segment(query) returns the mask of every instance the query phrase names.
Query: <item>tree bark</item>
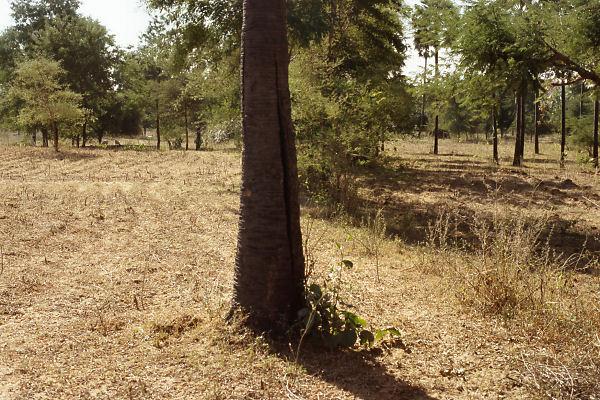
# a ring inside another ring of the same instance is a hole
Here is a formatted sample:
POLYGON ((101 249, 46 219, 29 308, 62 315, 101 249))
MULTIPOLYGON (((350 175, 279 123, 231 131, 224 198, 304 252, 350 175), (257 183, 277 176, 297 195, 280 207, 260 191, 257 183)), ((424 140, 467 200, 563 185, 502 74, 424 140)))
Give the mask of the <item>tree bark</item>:
MULTIPOLYGON (((434 139, 434 154, 437 155, 439 154, 439 116, 437 108, 437 103, 436 106, 435 126, 434 139)), ((435 82, 437 86, 439 75, 439 49, 436 48, 434 53, 435 67, 435 82)), ((436 104, 438 99, 436 93, 436 104)))
POLYGON ((199 125, 196 129, 196 140, 195 138, 196 151, 200 151, 202 146, 202 129, 199 125))
POLYGON ((37 144, 37 128, 32 130, 32 145, 34 148, 37 144))
POLYGON ((57 153, 59 150, 59 131, 58 126, 55 122, 53 125, 54 144, 54 149, 57 153))
POLYGON ((594 123, 593 146, 593 152, 594 164, 595 168, 599 168, 599 130, 600 108, 600 102, 599 95, 596 95, 594 110, 594 123))
POLYGON ((42 127, 42 147, 49 147, 49 135, 48 128, 44 127, 43 129, 42 127))
POLYGON ((427 84, 427 77, 428 57, 428 53, 429 52, 425 51, 424 58, 424 64, 423 85, 423 89, 422 104, 419 131, 418 137, 420 138, 422 134, 423 129, 425 125, 425 119, 426 101, 426 97, 425 88, 427 84))
POLYGON ((159 101, 160 100, 156 99, 156 128, 157 146, 157 150, 161 150, 161 145, 160 126, 160 118, 159 105, 159 101))
POLYGON ((522 90, 520 107, 521 105, 521 133, 520 150, 519 150, 521 161, 522 166, 524 162, 525 151, 526 135, 526 106, 525 108, 527 96, 527 83, 525 83, 522 90))
POLYGON ((434 154, 437 155, 439 154, 439 117, 437 114, 435 117, 435 121, 434 140, 434 154))
POLYGON ((561 156, 560 163, 561 167, 565 167, 566 155, 565 153, 566 149, 566 86, 563 80, 561 87, 561 156))
POLYGON ((498 138, 497 116, 496 106, 494 105, 492 109, 492 115, 493 137, 493 158, 496 164, 499 164, 499 159, 498 138))
POLYGON ((578 118, 581 119, 583 115, 584 99, 584 95, 585 83, 582 81, 580 84, 580 90, 579 109, 579 114, 578 118))
POLYGON ((522 109, 521 104, 522 98, 520 94, 517 94, 516 103, 516 132, 515 149, 513 162, 513 166, 518 167, 522 166, 522 162, 520 150, 521 150, 521 144, 520 146, 521 140, 522 130, 521 126, 522 120, 522 115, 521 117, 522 109))
POLYGON ((288 53, 285 0, 243 0, 242 65, 242 97, 244 141, 240 217, 234 288, 234 307, 239 308, 248 316, 247 323, 255 330, 282 334, 296 318, 299 310, 305 307, 304 294, 305 269, 300 226, 300 210, 298 196, 297 160, 294 133, 291 118, 291 107, 288 78, 289 57, 288 53))
POLYGON ((540 112, 540 106, 538 98, 539 96, 539 89, 536 89, 535 95, 536 99, 535 98, 534 117, 534 150, 536 155, 540 154, 539 134, 540 112))
POLYGON ((82 147, 86 147, 87 141, 87 120, 85 120, 82 129, 82 147))
POLYGON ((189 149, 189 132, 188 119, 188 115, 187 102, 184 102, 184 113, 185 131, 185 135, 186 139, 185 150, 188 151, 189 149))

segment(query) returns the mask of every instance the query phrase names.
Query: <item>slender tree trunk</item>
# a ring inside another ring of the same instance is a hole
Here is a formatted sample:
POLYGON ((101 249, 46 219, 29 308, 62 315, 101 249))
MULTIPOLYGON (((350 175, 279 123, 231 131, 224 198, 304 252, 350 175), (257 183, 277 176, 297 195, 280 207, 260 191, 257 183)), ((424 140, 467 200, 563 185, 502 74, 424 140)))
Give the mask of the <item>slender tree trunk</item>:
POLYGON ((186 140, 185 149, 187 152, 189 149, 189 132, 188 113, 187 102, 184 102, 184 106, 185 132, 185 136, 186 140))
POLYGON ((540 154, 539 134, 540 114, 540 106, 538 98, 539 96, 539 89, 536 88, 535 97, 536 97, 534 111, 534 150, 536 155, 540 154))
POLYGON ((434 140, 434 154, 437 155, 439 154, 439 117, 437 114, 435 117, 435 121, 434 140))
POLYGON ((161 145, 160 126, 160 118, 159 101, 160 100, 156 99, 156 128, 157 146, 157 150, 161 150, 161 145))
POLYGON ((593 146, 593 155, 595 168, 599 168, 599 130, 600 108, 600 101, 598 93, 594 103, 594 123, 593 146))
POLYGON ((35 130, 32 130, 32 146, 34 146, 34 148, 37 144, 37 129, 33 129, 35 130))
POLYGON ((99 145, 102 145, 102 143, 104 135, 104 131, 102 129, 98 129, 97 134, 96 132, 97 138, 99 145))
POLYGON ((580 85, 580 91, 579 114, 578 118, 581 119, 583 115, 584 99, 584 93, 585 85, 583 81, 582 81, 580 85))
MULTIPOLYGON (((437 110, 438 105, 436 104, 435 128, 434 137, 434 154, 437 155, 439 154, 439 119, 438 108, 437 110)), ((435 48, 434 58, 435 64, 435 80, 436 84, 438 83, 439 73, 439 49, 435 48)), ((436 103, 439 99, 436 98, 436 103)))
POLYGON ((80 144, 81 138, 82 137, 78 136, 76 138, 76 144, 77 148, 80 148, 80 144))
POLYGON ((87 120, 85 120, 82 129, 82 147, 86 147, 87 141, 87 120))
POLYGON ((497 116, 497 112, 495 104, 492 109, 492 116, 493 138, 493 157, 496 164, 499 164, 499 159, 498 138, 497 116))
POLYGON ((561 167, 565 167, 566 155, 566 96, 566 86, 563 80, 561 87, 561 156, 560 163, 561 167))
POLYGON ((48 128, 44 127, 43 129, 42 127, 42 147, 49 147, 49 133, 48 128))
POLYGON ((54 149, 57 153, 59 150, 59 129, 57 124, 55 122, 53 125, 54 144, 54 149))
POLYGON ((513 162, 513 166, 518 167, 522 166, 521 159, 521 152, 520 154, 521 146, 521 137, 522 131, 521 127, 522 119, 521 115, 522 111, 521 103, 522 99, 521 95, 518 92, 516 102, 516 131, 515 150, 513 162))
POLYGON ((426 51, 424 55, 424 63, 423 86, 423 90, 422 103, 420 123, 419 130, 419 138, 421 137, 423 129, 425 125, 425 120, 426 100, 426 96, 425 89, 427 82, 427 78, 428 56, 428 52, 426 51))
POLYGON ((524 163, 525 151, 526 135, 526 111, 527 87, 527 83, 525 83, 523 89, 521 97, 521 104, 520 102, 521 110, 521 132, 520 151, 521 165, 525 164, 524 163))
POLYGON ((195 138, 196 151, 200 151, 202 146, 202 130, 200 126, 199 125, 196 129, 196 140, 195 138))
POLYGON ((242 67, 243 119, 244 141, 240 220, 234 284, 234 305, 248 315, 248 324, 259 331, 285 332, 291 322, 297 318, 297 312, 305 306, 304 295, 305 271, 301 237, 296 148, 291 116, 291 107, 288 78, 288 63, 286 13, 284 0, 243 0, 242 67))

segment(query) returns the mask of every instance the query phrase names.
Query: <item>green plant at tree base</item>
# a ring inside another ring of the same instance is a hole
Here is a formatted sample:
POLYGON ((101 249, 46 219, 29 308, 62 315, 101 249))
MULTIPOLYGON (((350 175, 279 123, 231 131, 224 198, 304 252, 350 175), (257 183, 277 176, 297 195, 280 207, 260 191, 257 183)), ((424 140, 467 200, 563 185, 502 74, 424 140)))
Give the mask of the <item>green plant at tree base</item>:
POLYGON ((331 349, 349 349, 358 345, 369 348, 389 338, 397 338, 401 336, 400 331, 394 327, 372 330, 369 323, 357 314, 341 308, 349 305, 342 300, 343 273, 354 268, 353 262, 343 258, 340 263, 333 267, 322 285, 314 283, 306 285, 306 293, 307 307, 299 311, 296 327, 301 329, 302 335, 298 346, 297 357, 299 356, 302 345, 307 338, 315 339, 331 349))

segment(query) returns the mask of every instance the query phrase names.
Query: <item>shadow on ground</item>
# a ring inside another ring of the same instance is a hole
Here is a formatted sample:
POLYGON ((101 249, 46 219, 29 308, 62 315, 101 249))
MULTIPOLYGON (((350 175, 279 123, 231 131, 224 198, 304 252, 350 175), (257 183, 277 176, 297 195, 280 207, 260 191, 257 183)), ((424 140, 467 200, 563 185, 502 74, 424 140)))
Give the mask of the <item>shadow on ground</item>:
POLYGON ((579 185, 571 180, 548 175, 542 179, 525 170, 497 166, 476 160, 456 159, 434 159, 420 158, 407 160, 393 159, 387 165, 377 165, 361 171, 357 176, 358 196, 348 202, 346 210, 356 224, 361 224, 366 216, 380 209, 384 213, 389 235, 399 237, 409 244, 420 244, 426 240, 428 227, 439 219, 441 215, 451 213, 464 222, 456 224, 454 234, 462 240, 476 245, 477 239, 471 229, 473 217, 486 220, 491 225, 493 207, 506 208, 506 218, 514 217, 514 209, 549 212, 551 229, 546 233, 550 246, 560 255, 566 259, 578 256, 584 249, 591 254, 581 259, 579 267, 600 254, 600 226, 579 223, 573 215, 568 215, 573 209, 575 203, 580 209, 586 210, 586 202, 600 203, 600 195, 590 186, 579 185))
POLYGON ((357 352, 353 351, 321 351, 307 347, 302 353, 299 362, 310 374, 351 394, 357 398, 365 400, 387 400, 395 399, 418 400, 437 400, 429 395, 421 388, 412 385, 391 374, 385 367, 377 361, 378 351, 374 350, 357 352))

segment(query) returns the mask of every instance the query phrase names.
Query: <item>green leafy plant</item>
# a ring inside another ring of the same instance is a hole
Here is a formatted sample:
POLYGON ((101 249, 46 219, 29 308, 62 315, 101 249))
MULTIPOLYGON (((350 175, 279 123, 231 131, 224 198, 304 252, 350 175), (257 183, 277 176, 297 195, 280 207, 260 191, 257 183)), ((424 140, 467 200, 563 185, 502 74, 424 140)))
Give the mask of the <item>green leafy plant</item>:
POLYGON ((298 346, 297 357, 300 353, 301 346, 307 338, 315 338, 326 346, 332 349, 346 349, 355 347, 357 344, 364 347, 371 347, 387 338, 396 338, 401 336, 400 331, 394 327, 373 330, 367 320, 354 313, 341 307, 351 307, 342 299, 343 279, 344 272, 352 270, 355 266, 352 261, 343 258, 340 262, 331 269, 325 281, 322 285, 314 283, 307 285, 306 290, 307 307, 299 311, 297 324, 302 330, 302 335, 298 346))

